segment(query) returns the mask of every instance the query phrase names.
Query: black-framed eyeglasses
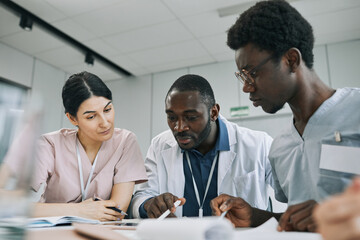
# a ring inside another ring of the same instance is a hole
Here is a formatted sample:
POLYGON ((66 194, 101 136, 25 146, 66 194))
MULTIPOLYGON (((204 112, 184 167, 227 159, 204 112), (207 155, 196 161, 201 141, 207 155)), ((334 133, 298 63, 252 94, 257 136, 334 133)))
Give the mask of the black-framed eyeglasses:
POLYGON ((254 77, 256 73, 259 69, 261 67, 265 64, 272 58, 273 58, 273 55, 271 55, 262 61, 256 66, 249 70, 243 69, 242 68, 239 72, 235 72, 235 75, 240 82, 244 84, 246 83, 250 85, 254 85, 255 81, 253 75, 254 77))

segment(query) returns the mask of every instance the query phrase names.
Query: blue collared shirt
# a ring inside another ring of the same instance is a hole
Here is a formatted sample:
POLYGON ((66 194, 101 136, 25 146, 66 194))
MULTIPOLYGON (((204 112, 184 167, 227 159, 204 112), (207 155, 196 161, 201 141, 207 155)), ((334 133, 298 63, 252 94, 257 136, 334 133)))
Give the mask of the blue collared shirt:
MULTIPOLYGON (((219 131, 216 143, 213 149, 204 155, 195 149, 188 151, 192 169, 199 193, 200 197, 200 202, 202 203, 208 179, 213 161, 216 155, 221 151, 230 151, 228 132, 225 124, 219 117, 217 121, 218 123, 219 131)), ((193 185, 192 177, 185 154, 183 154, 183 164, 184 168, 183 169, 185 177, 185 182, 184 197, 186 198, 186 202, 183 208, 183 216, 199 216, 199 205, 197 201, 193 185)), ((212 213, 210 205, 210 201, 217 196, 217 183, 218 161, 216 164, 209 188, 203 207, 203 216, 211 216, 212 213)), ((139 206, 139 213, 141 218, 147 218, 147 214, 144 208, 144 204, 147 200, 139 206)), ((182 150, 183 153, 186 151, 182 150)))
MULTIPOLYGON (((219 133, 214 148, 204 155, 198 151, 194 149, 187 152, 189 156, 192 170, 199 194, 200 198, 200 204, 202 204, 211 168, 216 155, 221 151, 226 151, 230 150, 228 134, 226 126, 223 121, 218 118, 219 133)), ((185 177, 185 183, 184 196, 186 199, 186 203, 183 207, 183 216, 199 216, 199 205, 196 197, 191 173, 186 156, 187 155, 183 154, 183 169, 185 177)), ((203 216, 212 216, 212 213, 210 205, 210 201, 217 196, 217 183, 218 161, 217 161, 211 180, 208 192, 205 199, 203 207, 203 216)), ((181 151, 184 153, 185 151, 181 151)))

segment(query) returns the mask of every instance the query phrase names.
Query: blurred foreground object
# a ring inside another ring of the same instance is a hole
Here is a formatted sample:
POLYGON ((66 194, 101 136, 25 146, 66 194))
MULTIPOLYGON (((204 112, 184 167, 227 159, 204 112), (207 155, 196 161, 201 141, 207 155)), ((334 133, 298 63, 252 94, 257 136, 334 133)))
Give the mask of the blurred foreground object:
POLYGON ((41 101, 37 98, 33 97, 31 102, 27 106, 25 112, 20 105, 14 106, 13 101, 9 100, 12 96, 4 94, 0 96, 0 115, 3 121, 0 121, 0 127, 1 131, 0 138, 0 142, 8 142, 10 146, 6 149, 4 148, 0 149, 7 152, 1 152, 0 157, 0 239, 23 239, 26 225, 26 220, 31 211, 30 206, 31 202, 29 198, 31 190, 30 185, 33 173, 35 148, 36 141, 40 134, 42 115, 43 114, 41 101))

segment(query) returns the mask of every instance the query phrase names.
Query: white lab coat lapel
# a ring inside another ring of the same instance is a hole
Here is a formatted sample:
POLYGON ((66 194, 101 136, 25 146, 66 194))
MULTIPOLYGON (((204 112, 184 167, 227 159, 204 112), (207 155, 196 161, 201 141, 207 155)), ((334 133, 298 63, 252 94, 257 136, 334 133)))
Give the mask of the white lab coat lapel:
POLYGON ((174 145, 170 148, 166 149, 161 152, 162 157, 164 160, 165 169, 167 172, 167 185, 168 188, 167 191, 178 197, 183 197, 185 184, 185 179, 183 171, 183 155, 181 151, 176 142, 174 143, 177 145, 174 145))
POLYGON ((228 125, 226 120, 220 115, 220 116, 222 120, 226 125, 228 133, 230 149, 229 151, 220 151, 219 157, 218 170, 218 183, 217 181, 218 187, 218 194, 221 194, 220 189, 226 188, 222 186, 224 178, 227 173, 231 167, 232 163, 236 157, 236 153, 234 151, 234 147, 237 142, 234 131, 229 131, 232 127, 228 125))
MULTIPOLYGON (((171 147, 162 151, 161 154, 164 160, 165 170, 168 174, 164 173, 167 177, 167 191, 163 192, 169 192, 178 197, 183 197, 184 193, 185 181, 185 177, 183 171, 183 155, 176 141, 168 143, 171 147)), ((176 209, 175 215, 178 217, 182 217, 182 205, 176 209)))

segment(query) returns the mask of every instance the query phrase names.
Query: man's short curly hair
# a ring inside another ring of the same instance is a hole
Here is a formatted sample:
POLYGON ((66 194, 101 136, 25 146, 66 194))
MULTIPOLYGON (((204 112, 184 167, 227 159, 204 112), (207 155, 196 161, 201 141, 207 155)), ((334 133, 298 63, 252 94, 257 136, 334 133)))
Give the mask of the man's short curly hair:
POLYGON ((236 22, 229 30, 227 44, 231 49, 236 50, 250 43, 254 44, 261 49, 272 52, 274 56, 279 58, 288 50, 293 47, 297 48, 301 52, 303 60, 308 68, 312 69, 313 65, 313 53, 314 37, 312 27, 301 15, 297 10, 284 0, 271 0, 267 1, 261 1, 240 15, 236 22))
POLYGON ((214 93, 210 84, 206 79, 198 75, 192 74, 187 74, 178 78, 172 85, 168 91, 167 95, 166 96, 165 101, 170 93, 174 90, 176 90, 180 92, 191 91, 198 91, 200 94, 202 102, 210 109, 215 105, 215 98, 214 93))

